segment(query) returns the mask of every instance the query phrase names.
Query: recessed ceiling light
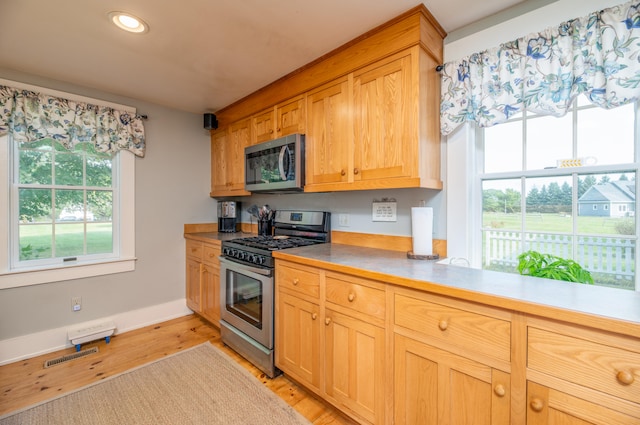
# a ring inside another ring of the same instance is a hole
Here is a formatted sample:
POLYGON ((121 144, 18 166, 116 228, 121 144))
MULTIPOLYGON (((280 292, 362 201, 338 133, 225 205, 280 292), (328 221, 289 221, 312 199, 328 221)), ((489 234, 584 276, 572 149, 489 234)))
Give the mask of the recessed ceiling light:
POLYGON ((114 11, 109 13, 108 15, 111 20, 115 25, 124 30, 129 32, 138 33, 145 33, 149 31, 149 26, 141 19, 135 16, 125 12, 114 11))

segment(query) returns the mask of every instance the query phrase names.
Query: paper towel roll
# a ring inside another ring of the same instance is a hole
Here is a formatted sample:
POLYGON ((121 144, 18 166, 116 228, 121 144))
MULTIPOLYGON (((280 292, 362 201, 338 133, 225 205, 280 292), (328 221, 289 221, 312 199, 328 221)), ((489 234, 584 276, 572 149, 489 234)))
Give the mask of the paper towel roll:
POLYGON ((412 231, 412 236, 413 254, 418 255, 433 255, 432 233, 433 223, 433 208, 429 207, 411 207, 412 231))

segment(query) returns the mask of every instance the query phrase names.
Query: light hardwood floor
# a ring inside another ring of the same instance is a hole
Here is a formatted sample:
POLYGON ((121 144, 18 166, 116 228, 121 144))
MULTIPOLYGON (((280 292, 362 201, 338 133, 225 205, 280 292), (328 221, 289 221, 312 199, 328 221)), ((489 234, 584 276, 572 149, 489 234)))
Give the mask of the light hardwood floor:
POLYGON ((197 315, 191 315, 113 336, 109 344, 102 340, 82 345, 83 350, 97 345, 100 352, 44 369, 44 362, 62 355, 74 353, 76 349, 72 348, 0 366, 0 415, 31 405, 98 381, 187 348, 209 341, 232 357, 265 385, 315 425, 351 425, 355 423, 327 404, 315 398, 307 391, 283 375, 270 379, 257 369, 221 342, 219 330, 197 315))

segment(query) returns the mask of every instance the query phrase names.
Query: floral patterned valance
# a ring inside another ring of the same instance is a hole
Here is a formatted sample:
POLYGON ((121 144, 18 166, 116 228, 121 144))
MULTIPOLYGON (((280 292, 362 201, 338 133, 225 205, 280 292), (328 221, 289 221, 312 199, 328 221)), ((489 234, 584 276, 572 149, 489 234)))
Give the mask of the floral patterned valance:
POLYGON ((45 138, 51 138, 58 141, 70 150, 78 143, 93 143, 99 152, 115 152, 119 150, 127 150, 142 158, 145 153, 145 137, 142 116, 104 106, 100 106, 59 98, 26 90, 0 85, 0 135, 10 134, 19 143, 31 142, 45 138))
POLYGON ((441 134, 448 135, 463 122, 474 121, 481 127, 488 127, 505 121, 513 115, 525 110, 539 114, 563 116, 577 95, 584 94, 594 104, 604 108, 611 108, 625 104, 640 97, 640 2, 633 1, 566 22, 537 34, 532 34, 456 61, 446 63, 442 70, 441 101, 441 134))

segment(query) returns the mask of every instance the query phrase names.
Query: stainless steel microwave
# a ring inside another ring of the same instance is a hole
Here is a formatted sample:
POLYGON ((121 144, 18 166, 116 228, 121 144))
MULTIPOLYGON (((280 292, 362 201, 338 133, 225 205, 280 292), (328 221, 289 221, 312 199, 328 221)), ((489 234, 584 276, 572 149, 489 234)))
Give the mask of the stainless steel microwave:
POLYGON ((304 134, 293 134, 245 148, 245 190, 253 192, 302 191, 304 186, 304 134))

